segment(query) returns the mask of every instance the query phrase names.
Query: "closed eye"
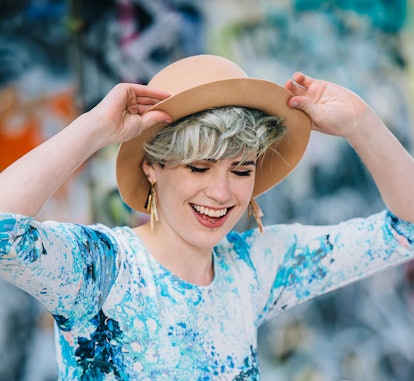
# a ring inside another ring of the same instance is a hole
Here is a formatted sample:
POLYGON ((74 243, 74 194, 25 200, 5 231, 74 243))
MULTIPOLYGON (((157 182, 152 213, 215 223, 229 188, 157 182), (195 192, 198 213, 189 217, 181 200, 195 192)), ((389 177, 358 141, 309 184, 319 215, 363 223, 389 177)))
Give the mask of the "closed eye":
POLYGON ((242 170, 244 171, 237 170, 233 170, 235 171, 231 171, 236 175, 242 177, 247 177, 251 175, 252 174, 252 170, 242 170))
POLYGON ((206 167, 199 167, 192 165, 187 165, 187 169, 188 168, 192 171, 190 172, 197 173, 203 173, 205 172, 210 168, 206 167))

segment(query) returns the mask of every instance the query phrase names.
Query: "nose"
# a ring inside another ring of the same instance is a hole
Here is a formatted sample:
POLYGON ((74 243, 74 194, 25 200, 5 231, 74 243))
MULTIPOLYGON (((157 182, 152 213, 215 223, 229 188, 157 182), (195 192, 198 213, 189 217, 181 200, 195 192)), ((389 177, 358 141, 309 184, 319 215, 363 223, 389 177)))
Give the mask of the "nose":
POLYGON ((231 185, 228 173, 225 171, 217 171, 214 176, 209 179, 209 182, 206 188, 206 193, 207 197, 211 199, 216 203, 220 205, 228 202, 231 198, 231 185))

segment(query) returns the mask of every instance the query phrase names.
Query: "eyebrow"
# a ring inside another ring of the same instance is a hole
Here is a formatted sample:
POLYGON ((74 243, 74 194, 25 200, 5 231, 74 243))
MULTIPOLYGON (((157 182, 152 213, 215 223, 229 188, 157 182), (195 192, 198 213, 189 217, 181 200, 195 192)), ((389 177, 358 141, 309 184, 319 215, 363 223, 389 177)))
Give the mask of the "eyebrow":
POLYGON ((256 166, 256 162, 252 160, 250 161, 236 161, 231 164, 234 166, 247 166, 251 165, 256 166))
MULTIPOLYGON (((257 161, 251 160, 248 160, 244 161, 236 161, 232 162, 232 166, 247 166, 251 165, 255 166, 257 165, 257 161)), ((215 163, 218 161, 215 159, 207 159, 205 160, 213 163, 215 163)))

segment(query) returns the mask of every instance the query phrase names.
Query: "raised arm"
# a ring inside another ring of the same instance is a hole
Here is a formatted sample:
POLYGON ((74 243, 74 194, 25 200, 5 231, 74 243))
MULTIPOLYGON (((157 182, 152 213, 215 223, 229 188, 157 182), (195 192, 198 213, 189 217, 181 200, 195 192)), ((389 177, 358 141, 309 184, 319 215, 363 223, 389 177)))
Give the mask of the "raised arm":
POLYGON ((169 115, 159 111, 154 111, 143 114, 150 106, 169 96, 167 93, 136 84, 118 84, 111 90, 101 102, 90 111, 81 115, 59 133, 34 149, 4 170, 0 175, 0 212, 11 212, 35 217, 49 198, 70 175, 95 152, 108 145, 129 140, 136 136, 144 129, 156 123, 169 120, 169 115))
POLYGON ((314 129, 327 134, 341 136, 347 139, 370 171, 388 209, 400 218, 414 223, 414 200, 413 196, 414 182, 414 161, 412 157, 380 119, 376 113, 358 96, 350 90, 329 82, 315 79, 300 73, 295 73, 285 86, 295 95, 289 99, 288 106, 304 110, 311 117, 314 129))

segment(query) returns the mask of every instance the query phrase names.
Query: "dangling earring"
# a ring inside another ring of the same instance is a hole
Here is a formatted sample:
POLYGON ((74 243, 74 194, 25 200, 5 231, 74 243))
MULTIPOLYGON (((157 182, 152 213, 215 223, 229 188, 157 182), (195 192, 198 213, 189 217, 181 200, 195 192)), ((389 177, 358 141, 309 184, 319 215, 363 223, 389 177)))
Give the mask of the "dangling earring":
POLYGON ((155 182, 151 182, 150 184, 150 188, 147 200, 145 207, 148 212, 149 212, 150 216, 150 225, 151 231, 153 231, 154 223, 158 221, 159 220, 157 208, 157 197, 155 187, 155 182))
POLYGON ((258 204, 254 198, 252 197, 249 204, 248 213, 249 216, 253 215, 259 228, 260 233, 264 232, 263 231, 263 225, 261 219, 264 216, 263 212, 258 204))

